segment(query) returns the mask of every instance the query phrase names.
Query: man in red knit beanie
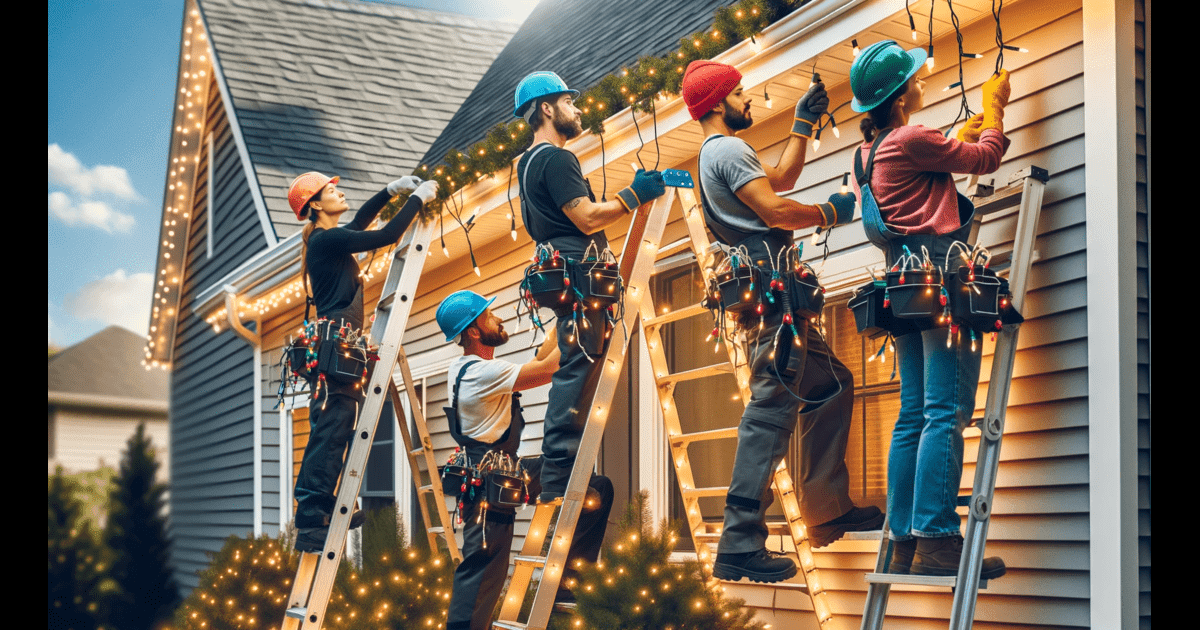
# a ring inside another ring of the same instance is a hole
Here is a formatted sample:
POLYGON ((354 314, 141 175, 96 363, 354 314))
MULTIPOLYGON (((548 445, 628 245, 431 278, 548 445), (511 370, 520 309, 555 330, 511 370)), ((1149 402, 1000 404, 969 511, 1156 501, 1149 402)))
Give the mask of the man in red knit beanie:
MULTIPOLYGON (((719 579, 776 582, 793 577, 797 570, 791 559, 766 551, 766 510, 774 499, 770 486, 773 472, 787 452, 799 422, 799 461, 795 462, 801 511, 812 547, 822 547, 840 538, 845 532, 880 528, 884 517, 877 507, 858 508, 849 499, 849 473, 844 461, 853 409, 853 375, 833 354, 815 326, 805 317, 798 317, 792 326, 785 322, 783 309, 773 308, 742 323, 749 342, 752 396, 738 427, 738 446, 725 508, 725 519, 713 572, 719 579)), ((751 146, 733 134, 753 125, 749 98, 743 94, 740 72, 731 66, 710 61, 694 61, 686 68, 681 91, 692 118, 700 122, 705 136, 698 162, 702 207, 707 227, 723 245, 742 249, 760 266, 794 244, 793 230, 817 226, 825 229, 852 220, 856 196, 848 193, 834 193, 825 204, 808 205, 777 195, 793 188, 803 166, 808 139, 829 101, 823 83, 815 82, 796 104, 793 125, 777 166, 764 165, 751 146)))

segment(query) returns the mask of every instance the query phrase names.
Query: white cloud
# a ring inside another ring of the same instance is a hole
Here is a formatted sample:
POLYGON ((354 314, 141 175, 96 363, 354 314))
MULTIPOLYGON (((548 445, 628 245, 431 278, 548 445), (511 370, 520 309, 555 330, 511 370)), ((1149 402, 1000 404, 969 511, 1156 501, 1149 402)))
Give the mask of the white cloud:
POLYGON ((153 284, 151 273, 126 274, 125 269, 119 269, 109 275, 84 285, 78 292, 67 297, 65 307, 72 315, 81 320, 94 319, 110 324, 119 325, 143 335, 147 333, 153 284))
POLYGON ((90 169, 84 167, 74 155, 64 151, 56 144, 48 144, 48 181, 71 189, 84 196, 90 196, 94 193, 108 193, 122 199, 134 200, 140 197, 134 189, 127 172, 124 168, 108 165, 98 165, 90 169))
POLYGON ((56 191, 48 194, 48 213, 68 225, 84 224, 102 229, 110 233, 117 232, 130 232, 135 222, 133 217, 115 210, 106 203, 99 201, 85 201, 76 205, 66 193, 60 191, 56 191))

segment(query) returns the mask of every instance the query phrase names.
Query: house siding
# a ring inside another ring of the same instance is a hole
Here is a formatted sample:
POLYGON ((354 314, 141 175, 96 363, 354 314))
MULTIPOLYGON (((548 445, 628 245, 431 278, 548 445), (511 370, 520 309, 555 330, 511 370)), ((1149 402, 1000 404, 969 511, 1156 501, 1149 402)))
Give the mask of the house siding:
POLYGON ((252 534, 254 526, 254 415, 253 348, 226 327, 219 334, 191 310, 195 296, 267 245, 254 206, 216 84, 209 82, 206 121, 214 139, 212 156, 204 149, 198 163, 175 340, 170 402, 171 448, 173 560, 176 578, 186 591, 197 586, 196 572, 208 565, 210 553, 218 551, 227 536, 252 534), (208 221, 213 221, 214 257, 207 257, 208 221), (211 158, 216 186, 209 190, 207 161, 211 158), (208 195, 213 194, 212 217, 208 213, 208 195))

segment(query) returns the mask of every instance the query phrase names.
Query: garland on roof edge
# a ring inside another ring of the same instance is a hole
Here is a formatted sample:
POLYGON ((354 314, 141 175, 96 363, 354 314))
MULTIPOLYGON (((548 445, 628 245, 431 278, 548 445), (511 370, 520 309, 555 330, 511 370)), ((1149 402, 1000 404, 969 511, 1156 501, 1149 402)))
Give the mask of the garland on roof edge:
MULTIPOLYGON (((649 112, 653 107, 653 99, 661 94, 679 94, 684 70, 692 61, 714 57, 743 41, 757 36, 768 26, 810 0, 742 0, 735 5, 716 8, 712 27, 681 38, 678 50, 661 57, 643 56, 632 65, 607 76, 581 94, 576 103, 582 112, 582 124, 585 130, 603 136, 603 120, 629 106, 636 112, 649 112)), ((437 179, 440 184, 436 201, 425 206, 420 215, 422 222, 444 217, 443 208, 447 209, 466 231, 471 228, 471 220, 462 221, 462 205, 454 200, 454 194, 470 184, 509 168, 513 160, 529 147, 533 133, 522 119, 507 123, 499 123, 488 132, 484 140, 464 150, 451 149, 439 165, 419 165, 413 174, 424 179, 437 179)), ((408 194, 402 194, 384 208, 380 218, 387 220, 404 204, 408 194)))

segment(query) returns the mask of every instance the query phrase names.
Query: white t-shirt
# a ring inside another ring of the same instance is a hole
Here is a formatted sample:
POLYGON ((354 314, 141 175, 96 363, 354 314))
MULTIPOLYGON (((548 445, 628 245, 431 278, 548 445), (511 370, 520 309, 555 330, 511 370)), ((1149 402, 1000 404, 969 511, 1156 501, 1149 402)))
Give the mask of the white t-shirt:
POLYGON ((463 355, 450 365, 448 375, 449 392, 452 398, 454 383, 463 365, 472 361, 476 362, 468 368, 459 387, 458 398, 458 408, 462 433, 466 437, 484 442, 494 442, 504 435, 511 422, 511 410, 513 389, 522 367, 501 359, 484 360, 474 355, 463 355))

